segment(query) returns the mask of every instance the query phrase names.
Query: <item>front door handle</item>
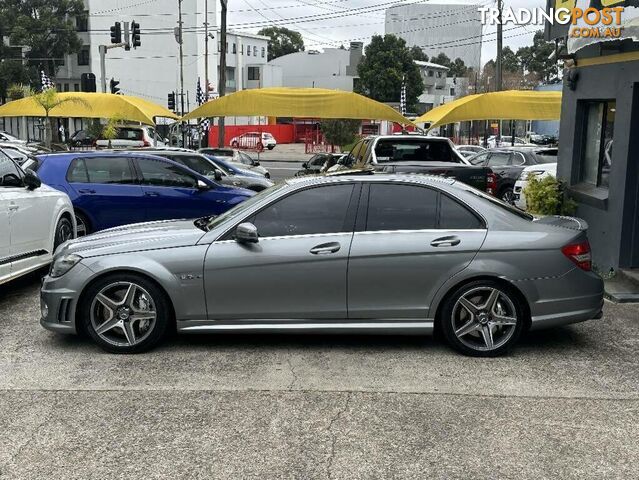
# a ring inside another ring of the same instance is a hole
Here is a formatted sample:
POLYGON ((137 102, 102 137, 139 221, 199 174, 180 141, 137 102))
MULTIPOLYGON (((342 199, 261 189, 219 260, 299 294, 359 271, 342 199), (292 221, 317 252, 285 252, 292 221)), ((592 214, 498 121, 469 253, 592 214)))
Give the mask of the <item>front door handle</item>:
POLYGON ((341 248, 340 243, 336 242, 323 244, 313 247, 310 251, 310 253, 316 255, 323 255, 332 254, 338 252, 341 248))
POLYGON ((86 194, 95 194, 96 192, 95 190, 91 189, 81 189, 80 188, 79 193, 86 194))
POLYGON ((20 208, 19 207, 18 205, 9 205, 9 208, 8 206, 9 211, 16 211, 20 208))
POLYGON ((462 242, 458 237, 454 236, 450 236, 446 237, 443 237, 433 240, 430 245, 434 247, 453 247, 458 245, 462 242))

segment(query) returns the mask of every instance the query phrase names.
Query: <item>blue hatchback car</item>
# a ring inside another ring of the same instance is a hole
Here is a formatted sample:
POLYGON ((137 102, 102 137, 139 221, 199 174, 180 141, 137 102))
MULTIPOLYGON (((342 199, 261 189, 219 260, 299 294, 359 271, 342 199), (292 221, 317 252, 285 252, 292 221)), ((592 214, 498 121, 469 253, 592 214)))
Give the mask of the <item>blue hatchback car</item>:
POLYGON ((178 163, 161 157, 129 152, 95 152, 91 151, 41 155, 26 167, 36 170, 43 183, 68 194, 75 208, 79 236, 101 230, 126 224, 158 220, 199 217, 220 214, 255 194, 250 190, 222 186, 178 163))

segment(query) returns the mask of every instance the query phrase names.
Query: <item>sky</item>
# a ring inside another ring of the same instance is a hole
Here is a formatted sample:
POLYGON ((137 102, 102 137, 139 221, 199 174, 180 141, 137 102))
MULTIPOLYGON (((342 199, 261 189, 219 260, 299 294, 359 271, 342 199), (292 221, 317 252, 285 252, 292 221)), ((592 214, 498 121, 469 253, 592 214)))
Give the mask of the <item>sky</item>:
MULTIPOLYGON (((327 47, 339 47, 341 43, 348 47, 350 40, 369 42, 371 36, 384 33, 384 12, 386 8, 401 2, 389 0, 229 0, 228 22, 230 30, 256 33, 261 27, 274 25, 283 26, 300 32, 304 38, 306 49, 322 50, 327 47)), ((528 26, 511 33, 504 32, 504 46, 509 46, 515 51, 520 47, 530 45, 535 31, 538 27, 528 26)), ((402 3, 457 4, 483 4, 489 6, 496 6, 496 1, 486 0, 408 0, 402 3)), ((504 0, 504 7, 520 8, 545 7, 545 0, 504 0)), ((484 43, 482 51, 482 64, 494 57, 496 53, 496 41, 484 43)), ((496 27, 486 26, 484 30, 484 40, 495 39, 496 27)))

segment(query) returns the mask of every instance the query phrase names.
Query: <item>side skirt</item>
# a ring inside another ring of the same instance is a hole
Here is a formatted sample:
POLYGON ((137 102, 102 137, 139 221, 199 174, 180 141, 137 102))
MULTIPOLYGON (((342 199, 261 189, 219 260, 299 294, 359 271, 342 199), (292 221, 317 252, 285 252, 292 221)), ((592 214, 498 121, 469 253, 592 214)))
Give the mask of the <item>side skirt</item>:
POLYGON ((265 320, 252 323, 245 322, 220 323, 193 321, 178 321, 177 330, 181 333, 295 333, 322 334, 369 334, 382 335, 386 334, 401 335, 410 335, 415 334, 430 335, 433 331, 434 321, 413 321, 391 320, 347 322, 289 321, 265 320))

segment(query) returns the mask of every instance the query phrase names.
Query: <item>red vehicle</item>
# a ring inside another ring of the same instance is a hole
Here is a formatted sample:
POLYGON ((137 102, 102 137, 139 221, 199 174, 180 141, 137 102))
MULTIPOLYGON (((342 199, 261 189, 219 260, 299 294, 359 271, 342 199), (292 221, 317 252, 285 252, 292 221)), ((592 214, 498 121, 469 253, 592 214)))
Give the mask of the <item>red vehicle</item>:
POLYGON ((247 132, 231 139, 230 144, 233 148, 253 149, 261 151, 265 148, 272 150, 277 144, 276 140, 271 133, 265 132, 247 132))

